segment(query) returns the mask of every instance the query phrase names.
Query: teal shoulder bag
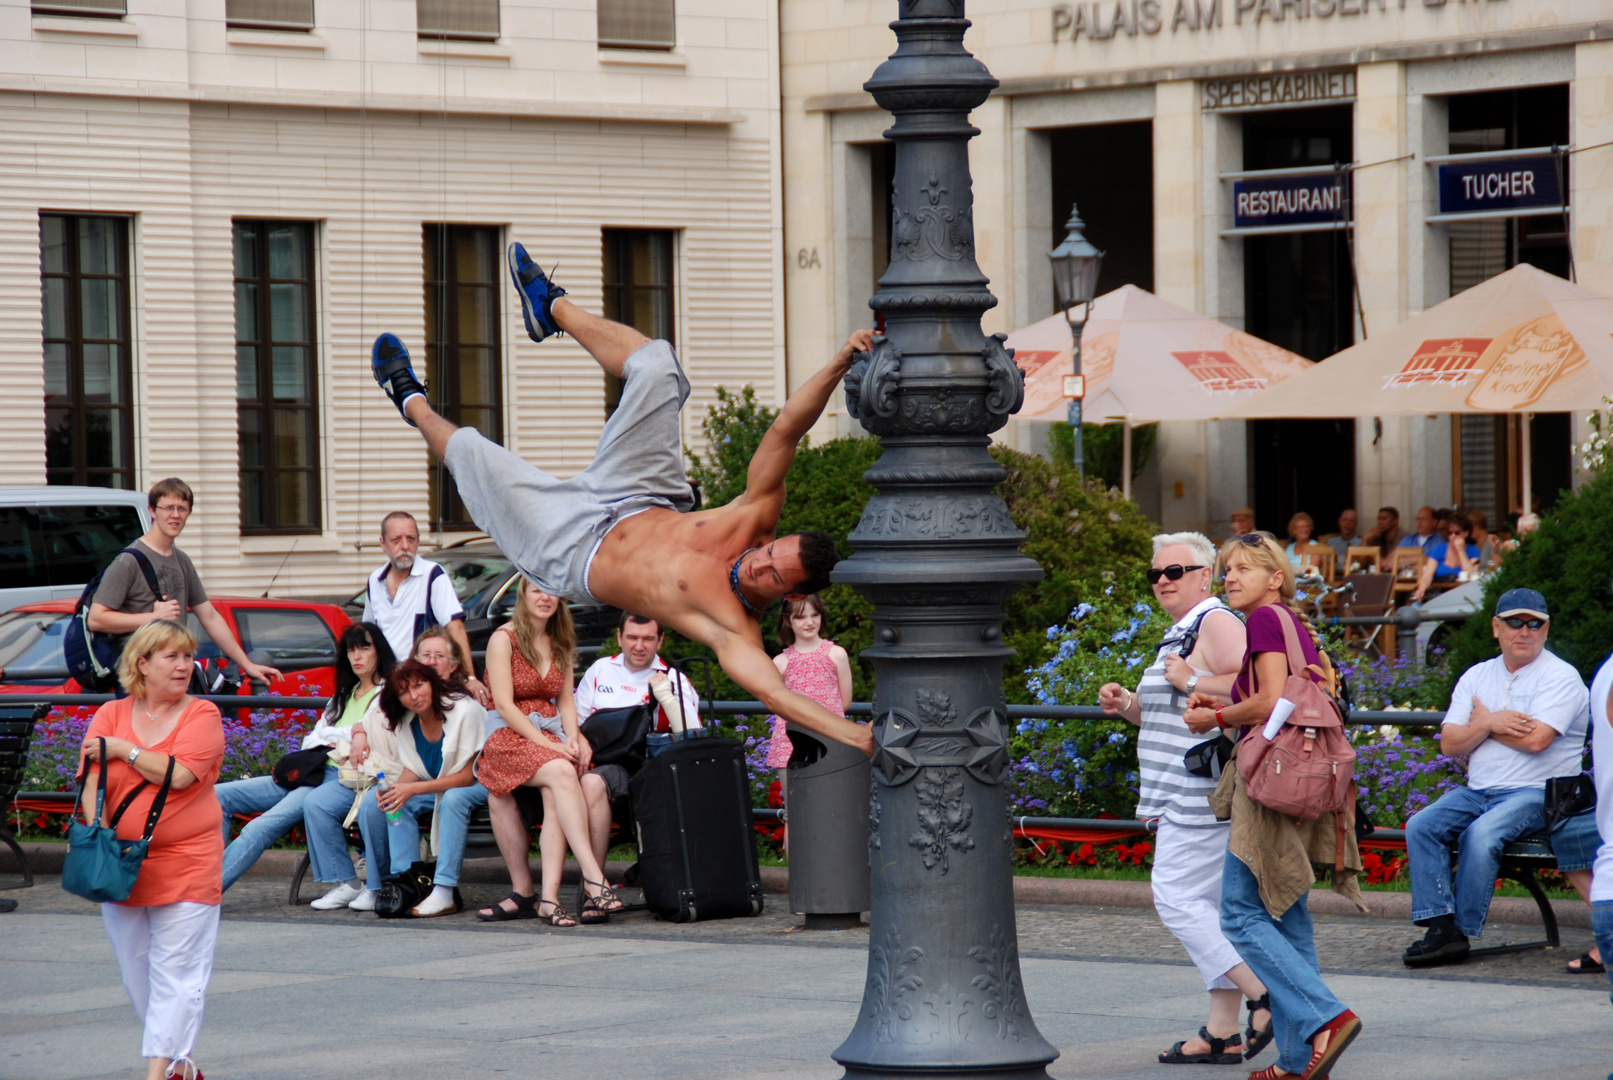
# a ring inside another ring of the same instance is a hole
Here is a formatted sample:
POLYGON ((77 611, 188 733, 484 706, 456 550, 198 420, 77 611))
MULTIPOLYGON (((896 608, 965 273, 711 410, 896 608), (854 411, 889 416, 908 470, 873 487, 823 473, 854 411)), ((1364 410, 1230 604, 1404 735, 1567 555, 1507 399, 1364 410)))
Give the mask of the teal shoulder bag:
POLYGON ((62 872, 63 889, 94 902, 122 902, 131 894, 172 784, 174 760, 170 757, 163 785, 153 802, 142 838, 138 840, 120 840, 115 833, 117 825, 140 791, 150 785, 145 780, 119 804, 108 824, 100 825, 107 789, 106 741, 99 738, 100 766, 93 824, 85 825, 79 819, 88 762, 78 778, 78 789, 68 838, 69 846, 62 872))

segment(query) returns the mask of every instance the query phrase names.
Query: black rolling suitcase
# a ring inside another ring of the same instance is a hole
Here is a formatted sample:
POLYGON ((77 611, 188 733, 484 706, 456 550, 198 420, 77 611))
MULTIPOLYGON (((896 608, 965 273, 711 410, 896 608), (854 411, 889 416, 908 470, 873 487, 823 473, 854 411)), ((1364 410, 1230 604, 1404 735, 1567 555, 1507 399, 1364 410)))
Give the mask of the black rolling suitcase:
POLYGON ((683 739, 648 761, 630 782, 639 858, 637 879, 648 908, 662 919, 678 922, 760 915, 763 905, 743 744, 731 739, 700 737, 683 739))

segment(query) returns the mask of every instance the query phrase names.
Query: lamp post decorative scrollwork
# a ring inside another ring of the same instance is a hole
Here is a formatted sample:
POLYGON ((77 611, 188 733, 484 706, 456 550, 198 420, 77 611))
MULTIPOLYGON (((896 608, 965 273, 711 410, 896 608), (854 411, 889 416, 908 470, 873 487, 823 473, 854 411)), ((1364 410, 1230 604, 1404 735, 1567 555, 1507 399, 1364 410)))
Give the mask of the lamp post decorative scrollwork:
POLYGON ((1000 335, 985 336, 979 316, 996 303, 975 260, 968 140, 978 133, 967 118, 998 83, 961 45, 967 27, 962 0, 901 0, 894 29, 899 47, 864 86, 896 120, 885 135, 896 143, 891 262, 870 305, 885 316, 886 329, 845 377, 848 411, 882 442, 883 454, 867 475, 877 490, 850 539, 856 553, 837 567, 833 580, 854 586, 874 603, 875 644, 864 653, 876 671, 874 778, 870 802, 871 924, 866 991, 854 1030, 833 1055, 851 1077, 1042 1077, 1057 1053, 1033 1024, 1020 975, 1012 885, 1012 835, 1004 782, 1009 760, 1002 666, 1014 653, 1001 641, 1002 602, 1017 589, 1042 577, 1040 567, 1019 552, 1023 538, 994 489, 1006 473, 989 455, 989 438, 1023 402, 1023 379, 1000 335))

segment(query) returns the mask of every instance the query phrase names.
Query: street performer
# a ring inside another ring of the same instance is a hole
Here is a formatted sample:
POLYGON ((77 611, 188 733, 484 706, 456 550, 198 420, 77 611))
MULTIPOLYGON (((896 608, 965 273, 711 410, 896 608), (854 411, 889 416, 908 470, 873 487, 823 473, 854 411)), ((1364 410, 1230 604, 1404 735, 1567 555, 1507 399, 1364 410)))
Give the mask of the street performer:
POLYGON ((624 381, 620 404, 604 425, 594 459, 584 471, 568 480, 558 480, 469 428, 459 428, 432 410, 400 339, 382 333, 371 350, 374 376, 410 425, 418 427, 432 452, 449 467, 469 514, 540 591, 574 600, 607 604, 651 618, 713 649, 724 670, 769 710, 829 738, 872 752, 871 730, 835 716, 811 699, 787 689, 763 646, 758 621, 771 602, 798 598, 826 587, 838 556, 831 536, 817 531, 775 536, 785 497, 785 478, 799 442, 821 413, 856 352, 870 349, 872 330, 856 331, 827 364, 790 397, 751 458, 745 493, 725 506, 693 513, 694 496, 684 471, 679 412, 691 389, 668 342, 648 339, 633 328, 589 314, 570 302, 515 242, 508 253, 529 336, 539 342, 560 331, 569 334, 610 374, 624 381))

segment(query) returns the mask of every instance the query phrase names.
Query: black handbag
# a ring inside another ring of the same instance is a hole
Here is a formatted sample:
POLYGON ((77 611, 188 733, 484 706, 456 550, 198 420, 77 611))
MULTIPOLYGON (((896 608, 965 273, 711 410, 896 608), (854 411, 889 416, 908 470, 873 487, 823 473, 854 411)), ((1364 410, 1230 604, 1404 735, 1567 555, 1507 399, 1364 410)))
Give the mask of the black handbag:
POLYGON ((1550 778, 1545 782, 1544 797, 1545 832, 1550 833, 1560 821, 1591 811, 1596 807, 1597 801, 1593 777, 1585 772, 1576 775, 1550 778))
POLYGON ((317 787, 323 782, 331 748, 323 746, 284 754, 272 768, 272 778, 277 785, 289 791, 301 787, 317 787))
POLYGON ((632 773, 644 764, 647 753, 647 736, 654 727, 658 704, 653 700, 638 705, 595 711, 580 728, 593 749, 592 763, 595 767, 608 764, 621 765, 632 773))
POLYGON ((1196 776, 1218 780, 1224 767, 1230 758, 1234 743, 1222 734, 1218 733, 1211 738, 1192 747, 1184 753, 1184 766, 1189 773, 1196 776))
MULTIPOLYGON (((434 888, 435 861, 416 861, 404 872, 387 876, 376 894, 375 915, 384 919, 412 917, 411 911, 430 895, 434 888)), ((456 909, 462 909, 463 901, 456 886, 454 893, 456 909)))

